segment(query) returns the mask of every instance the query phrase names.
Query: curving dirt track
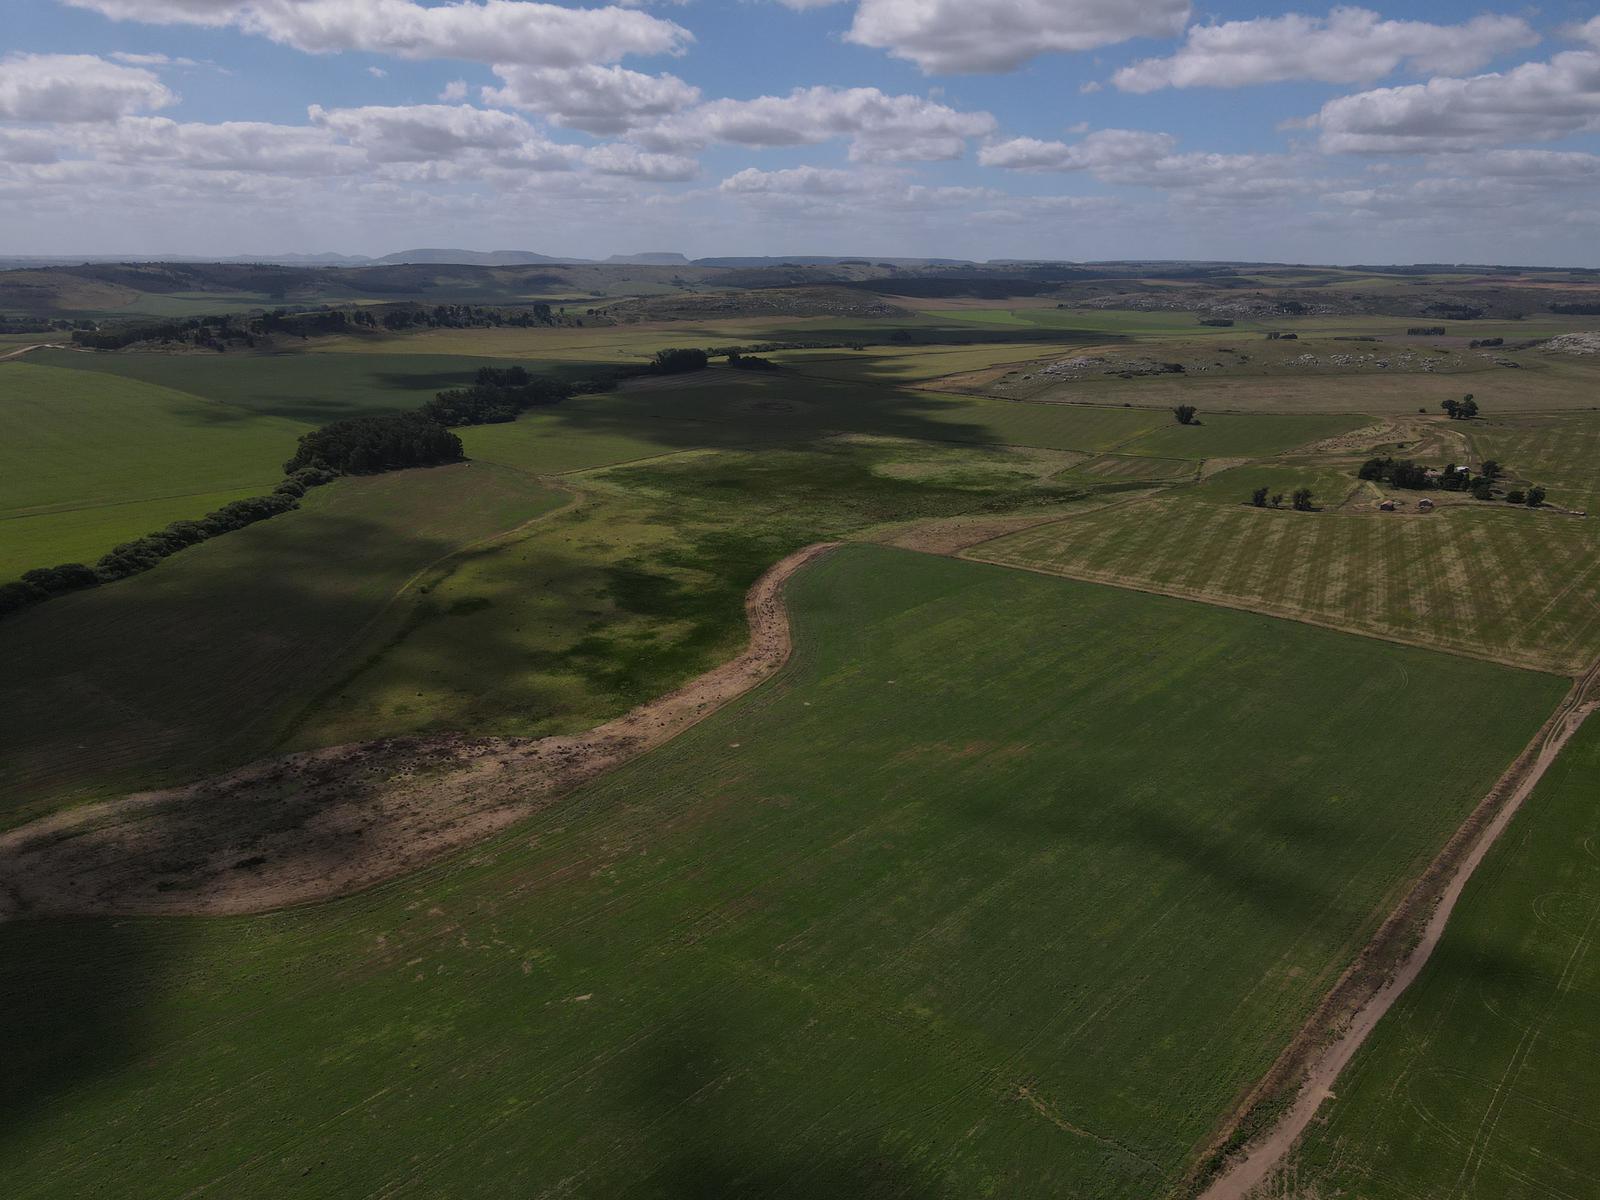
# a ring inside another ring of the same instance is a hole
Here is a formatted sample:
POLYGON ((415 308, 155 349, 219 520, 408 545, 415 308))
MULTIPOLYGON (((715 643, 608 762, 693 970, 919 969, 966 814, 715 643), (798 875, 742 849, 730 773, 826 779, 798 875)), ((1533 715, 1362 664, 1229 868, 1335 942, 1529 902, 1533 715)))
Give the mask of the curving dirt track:
POLYGON ((743 654, 667 695, 583 734, 535 739, 432 737, 394 739, 306 752, 256 764, 190 785, 73 809, 0 834, 0 917, 108 914, 245 914, 334 897, 392 878, 501 830, 604 772, 669 740, 770 677, 788 660, 793 642, 782 588, 794 573, 839 545, 820 542, 789 556, 767 571, 745 597, 751 641, 743 654))
POLYGON ((1578 681, 1566 699, 1448 843, 1244 1103, 1219 1142, 1228 1140, 1258 1102, 1283 1092, 1299 1074, 1301 1081, 1285 1114, 1227 1164, 1201 1193, 1198 1200, 1245 1200, 1270 1179, 1326 1100, 1334 1097, 1332 1086, 1369 1035, 1427 964, 1469 879, 1577 730, 1600 706, 1600 666, 1598 662, 1578 681))

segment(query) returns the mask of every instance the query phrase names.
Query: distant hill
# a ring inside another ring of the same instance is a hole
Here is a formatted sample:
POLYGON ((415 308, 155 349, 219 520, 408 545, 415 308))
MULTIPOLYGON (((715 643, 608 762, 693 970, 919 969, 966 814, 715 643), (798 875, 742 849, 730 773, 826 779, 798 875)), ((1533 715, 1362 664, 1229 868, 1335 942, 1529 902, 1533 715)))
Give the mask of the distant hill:
POLYGON ((457 249, 426 248, 401 251, 371 261, 371 265, 460 265, 498 267, 512 266, 589 264, 593 260, 553 257, 527 251, 509 250, 486 252, 457 249))
POLYGON ((648 252, 629 255, 612 255, 604 261, 608 264, 615 265, 689 266, 691 261, 683 255, 675 252, 648 252))

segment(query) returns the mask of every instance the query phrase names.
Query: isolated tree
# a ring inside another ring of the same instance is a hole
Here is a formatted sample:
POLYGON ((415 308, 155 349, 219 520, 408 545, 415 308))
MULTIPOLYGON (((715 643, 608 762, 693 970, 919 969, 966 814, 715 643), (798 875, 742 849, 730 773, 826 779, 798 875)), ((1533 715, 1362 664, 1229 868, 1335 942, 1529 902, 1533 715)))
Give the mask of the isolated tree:
POLYGON ((1264 486, 1254 490, 1251 497, 1251 504, 1256 507, 1265 507, 1267 501, 1269 489, 1264 486))
POLYGON ((1311 489, 1303 487, 1295 490, 1292 501, 1293 507, 1296 511, 1311 511, 1312 507, 1313 493, 1311 489))
POLYGON ((1494 493, 1493 483, 1485 477, 1481 476, 1472 483, 1469 491, 1474 498, 1480 500, 1492 500, 1494 493))
POLYGON ((1271 502, 1272 507, 1276 509, 1281 508, 1284 500, 1284 495, 1280 493, 1272 495, 1271 502))
POLYGON ((1526 505, 1531 508, 1535 508, 1541 506, 1545 502, 1546 494, 1546 490, 1541 486, 1535 486, 1529 489, 1526 499, 1526 505))
POLYGON ((1442 401, 1440 407, 1446 413, 1447 417, 1453 420, 1457 418, 1460 406, 1459 402, 1453 399, 1447 399, 1442 401))
POLYGON ((1196 424, 1197 410, 1195 406, 1187 404, 1181 404, 1174 407, 1172 411, 1178 423, 1186 426, 1196 424))
POLYGON ((1516 505, 1522 505, 1526 503, 1526 493, 1519 489, 1513 489, 1507 493, 1505 498, 1508 503, 1516 505))
POLYGON ((1460 420, 1469 420, 1475 418, 1479 412, 1479 408, 1472 395, 1468 394, 1458 406, 1457 414, 1460 420))
POLYGON ((1480 466, 1480 473, 1483 478, 1488 480, 1492 483, 1500 479, 1503 474, 1503 467, 1495 460, 1487 460, 1480 466))

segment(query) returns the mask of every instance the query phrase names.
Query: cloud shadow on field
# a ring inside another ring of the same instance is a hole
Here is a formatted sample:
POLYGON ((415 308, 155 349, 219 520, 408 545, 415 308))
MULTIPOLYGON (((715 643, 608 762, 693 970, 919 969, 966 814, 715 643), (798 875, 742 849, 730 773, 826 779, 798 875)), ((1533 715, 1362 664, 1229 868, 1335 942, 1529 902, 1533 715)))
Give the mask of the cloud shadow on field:
MULTIPOLYGON (((647 1179, 628 1187, 629 1193, 685 1200, 869 1197, 926 1200, 949 1195, 948 1188, 934 1168, 909 1162, 884 1145, 884 1130, 840 1130, 837 1123, 848 1120, 849 1106, 834 1108, 830 1120, 779 1141, 770 1126, 750 1118, 771 1110, 748 1093, 748 1056, 731 1049, 720 1032, 729 1015, 713 1005, 684 1006, 653 1025, 655 1032, 636 1056, 635 1070, 621 1081, 623 1110, 630 1126, 643 1130, 649 1161, 656 1165, 647 1179)), ((762 1079, 763 1090, 779 1088, 778 1080, 762 1079)))

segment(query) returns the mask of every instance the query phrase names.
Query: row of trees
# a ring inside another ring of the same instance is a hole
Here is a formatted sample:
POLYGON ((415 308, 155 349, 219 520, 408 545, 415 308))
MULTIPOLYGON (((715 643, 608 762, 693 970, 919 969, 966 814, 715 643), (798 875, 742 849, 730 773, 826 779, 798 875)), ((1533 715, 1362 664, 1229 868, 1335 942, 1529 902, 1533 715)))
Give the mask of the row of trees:
POLYGON ((250 348, 271 337, 312 337, 383 331, 392 332, 424 328, 464 328, 531 327, 563 324, 565 318, 545 302, 514 306, 482 306, 462 304, 430 305, 407 303, 377 307, 319 307, 299 309, 284 307, 254 313, 213 315, 179 320, 121 322, 100 327, 88 326, 74 329, 73 342, 88 349, 115 350, 146 342, 180 343, 206 349, 250 348))
MULTIPOLYGON (((1285 497, 1281 492, 1269 496, 1270 488, 1262 485, 1253 491, 1250 502, 1254 507, 1263 508, 1267 507, 1282 508, 1285 497)), ((1302 487, 1292 492, 1291 507, 1296 511, 1314 511, 1314 493, 1310 488, 1302 487)))
POLYGON ((196 520, 177 520, 161 530, 116 546, 93 565, 70 563, 27 571, 17 580, 0 585, 0 616, 11 613, 63 594, 111 582, 151 569, 164 559, 192 545, 276 516, 297 507, 300 498, 311 488, 333 480, 336 473, 318 465, 298 469, 267 495, 234 501, 196 520))

